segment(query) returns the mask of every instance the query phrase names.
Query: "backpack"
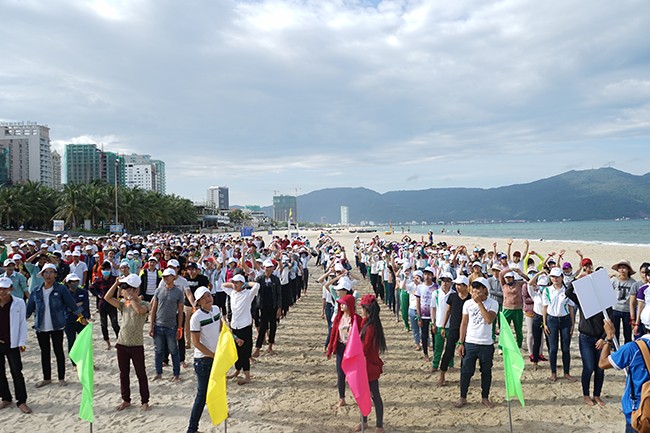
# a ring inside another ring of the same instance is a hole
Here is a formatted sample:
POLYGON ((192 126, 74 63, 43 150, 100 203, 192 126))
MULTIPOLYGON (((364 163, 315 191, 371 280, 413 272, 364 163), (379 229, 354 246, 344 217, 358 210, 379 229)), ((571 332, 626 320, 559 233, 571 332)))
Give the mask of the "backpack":
MULTIPOLYGON (((650 380, 642 384, 642 390, 639 404, 637 409, 632 412, 631 417, 631 426, 640 433, 650 433, 650 380)), ((636 342, 642 354, 646 368, 650 373, 650 350, 647 344, 641 340, 636 341, 636 342)), ((630 376, 631 384, 631 393, 633 399, 634 397, 634 385, 630 376)))

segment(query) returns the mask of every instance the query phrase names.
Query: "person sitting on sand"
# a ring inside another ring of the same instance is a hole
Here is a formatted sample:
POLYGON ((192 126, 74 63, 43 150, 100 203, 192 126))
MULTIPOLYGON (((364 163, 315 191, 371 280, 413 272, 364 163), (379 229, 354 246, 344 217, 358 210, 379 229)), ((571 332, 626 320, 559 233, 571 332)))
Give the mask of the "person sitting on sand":
POLYGON ((467 396, 471 378, 475 372, 476 360, 479 360, 481 375, 482 404, 490 408, 494 406, 489 398, 492 376, 492 370, 494 350, 494 341, 492 337, 492 324, 496 318, 498 311, 498 303, 493 299, 488 297, 488 284, 486 279, 478 278, 472 284, 472 299, 463 304, 463 316, 460 331, 460 345, 459 350, 462 360, 460 383, 460 399, 454 404, 457 409, 467 404, 467 396))
POLYGON ((142 332, 150 307, 149 303, 140 299, 138 295, 141 284, 141 278, 135 274, 130 274, 125 277, 119 277, 103 298, 122 314, 122 326, 116 344, 117 359, 120 372, 120 383, 122 402, 116 409, 120 411, 131 406, 130 389, 130 365, 132 361, 138 379, 141 402, 141 411, 149 411, 149 390, 145 364, 143 333, 142 332), (122 292, 122 298, 118 300, 113 296, 119 287, 122 292))

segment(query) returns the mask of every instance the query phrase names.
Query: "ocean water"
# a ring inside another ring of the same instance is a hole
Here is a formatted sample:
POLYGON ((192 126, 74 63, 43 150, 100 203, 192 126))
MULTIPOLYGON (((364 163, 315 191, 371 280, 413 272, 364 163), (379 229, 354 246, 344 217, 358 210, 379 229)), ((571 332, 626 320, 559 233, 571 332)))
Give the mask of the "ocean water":
MULTIPOLYGON (((420 225, 410 226, 410 233, 415 234, 427 234, 430 229, 435 235, 439 235, 444 227, 447 235, 455 235, 459 229, 461 236, 504 238, 539 240, 566 241, 638 245, 650 246, 650 220, 603 220, 599 221, 534 222, 525 222, 478 224, 420 225)), ((393 226, 394 233, 401 233, 402 226, 393 226)), ((408 232, 408 227, 404 226, 404 231, 408 232)))

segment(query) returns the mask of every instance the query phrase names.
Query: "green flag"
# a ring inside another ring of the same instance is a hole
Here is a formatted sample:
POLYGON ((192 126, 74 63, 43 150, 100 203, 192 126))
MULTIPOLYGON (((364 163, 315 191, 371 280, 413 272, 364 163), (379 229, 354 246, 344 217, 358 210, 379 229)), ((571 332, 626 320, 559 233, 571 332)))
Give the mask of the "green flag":
POLYGON ((508 401, 515 397, 518 398, 522 406, 525 406, 521 380, 521 376, 523 372, 525 363, 511 330, 505 317, 500 311, 500 323, 505 326, 500 326, 499 343, 503 352, 504 371, 506 390, 506 398, 508 401))
POLYGON ((89 322, 79 334, 76 339, 74 344, 69 353, 70 359, 76 363, 79 380, 82 386, 82 392, 79 416, 82 419, 92 423, 94 422, 93 398, 94 390, 94 366, 92 336, 92 322, 89 322))

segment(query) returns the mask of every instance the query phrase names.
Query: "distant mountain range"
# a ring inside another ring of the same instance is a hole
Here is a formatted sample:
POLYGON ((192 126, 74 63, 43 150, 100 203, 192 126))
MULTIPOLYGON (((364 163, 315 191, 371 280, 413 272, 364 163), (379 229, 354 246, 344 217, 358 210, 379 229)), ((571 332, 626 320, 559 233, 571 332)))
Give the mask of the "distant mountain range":
POLYGON ((349 219, 351 224, 357 224, 362 221, 389 222, 426 221, 430 223, 455 221, 560 220, 564 219, 581 220, 650 217, 650 173, 638 176, 623 172, 612 167, 581 171, 571 171, 555 176, 525 184, 520 184, 487 189, 475 188, 437 188, 408 191, 393 191, 382 194, 365 188, 330 188, 315 191, 299 196, 297 200, 299 221, 335 223, 340 222, 340 206, 349 207, 349 219))

